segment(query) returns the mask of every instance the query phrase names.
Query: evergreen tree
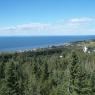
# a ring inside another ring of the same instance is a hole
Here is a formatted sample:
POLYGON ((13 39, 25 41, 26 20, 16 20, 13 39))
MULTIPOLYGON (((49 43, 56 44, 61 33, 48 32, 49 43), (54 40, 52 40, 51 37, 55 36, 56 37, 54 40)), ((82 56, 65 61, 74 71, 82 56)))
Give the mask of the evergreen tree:
POLYGON ((72 58, 71 56, 72 60, 71 58, 70 71, 70 93, 73 95, 74 92, 75 94, 75 89, 76 79, 78 78, 79 68, 79 61, 78 57, 74 51, 72 54, 72 58))
POLYGON ((6 85, 7 87, 7 95, 19 95, 19 89, 18 76, 19 78, 16 66, 13 62, 10 62, 7 73, 6 85))
POLYGON ((94 71, 91 76, 91 87, 92 93, 90 94, 94 95, 95 93, 95 71, 94 71))
POLYGON ((86 69, 82 67, 80 61, 79 63, 79 59, 75 52, 73 52, 72 57, 71 65, 70 70, 70 87, 71 95, 75 95, 73 94, 78 95, 91 95, 90 80, 89 74, 84 70, 86 69))
POLYGON ((0 80, 5 78, 5 63, 3 62, 1 63, 0 64, 0 80))
POLYGON ((78 74, 78 78, 76 80, 75 86, 75 90, 78 95, 91 95, 90 81, 89 76, 88 74, 87 76, 87 74, 84 69, 83 71, 81 66, 80 71, 78 74))

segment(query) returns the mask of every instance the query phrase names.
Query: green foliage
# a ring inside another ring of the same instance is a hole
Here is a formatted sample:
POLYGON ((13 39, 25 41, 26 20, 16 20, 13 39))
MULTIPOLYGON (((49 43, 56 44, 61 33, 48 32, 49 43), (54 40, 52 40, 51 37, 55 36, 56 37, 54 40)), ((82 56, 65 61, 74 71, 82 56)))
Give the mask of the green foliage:
POLYGON ((7 84, 6 85, 8 89, 7 90, 7 95, 19 95, 19 89, 18 76, 18 72, 16 66, 13 62, 10 62, 8 69, 6 81, 7 84))
POLYGON ((95 55, 94 53, 90 54, 86 54, 82 52, 80 48, 75 47, 71 46, 72 47, 54 47, 51 49, 41 49, 43 50, 38 49, 37 51, 30 51, 22 53, 5 54, 1 54, 0 57, 0 95, 95 95, 95 55), (72 52, 73 49, 75 49, 75 52, 72 52))
POLYGON ((5 77, 5 63, 3 61, 0 65, 0 80, 4 79, 5 77))

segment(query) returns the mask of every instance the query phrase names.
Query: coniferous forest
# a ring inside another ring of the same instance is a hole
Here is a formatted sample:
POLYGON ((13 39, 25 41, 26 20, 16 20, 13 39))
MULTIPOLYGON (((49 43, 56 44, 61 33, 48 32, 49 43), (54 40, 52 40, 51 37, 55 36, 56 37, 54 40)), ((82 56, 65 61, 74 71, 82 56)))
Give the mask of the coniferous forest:
POLYGON ((70 45, 72 46, 55 47, 49 48, 39 49, 35 51, 20 52, 10 53, 1 53, 0 56, 0 95, 95 95, 95 53, 84 53, 81 47, 76 45, 70 45))

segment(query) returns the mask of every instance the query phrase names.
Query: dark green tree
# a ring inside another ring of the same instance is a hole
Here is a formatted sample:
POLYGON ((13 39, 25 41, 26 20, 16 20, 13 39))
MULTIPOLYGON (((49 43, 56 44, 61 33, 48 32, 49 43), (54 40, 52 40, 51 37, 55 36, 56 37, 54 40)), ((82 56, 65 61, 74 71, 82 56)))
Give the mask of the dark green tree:
POLYGON ((13 62, 10 62, 9 65, 7 73, 6 85, 7 87, 7 95, 19 95, 19 90, 20 92, 18 80, 19 75, 18 77, 18 72, 16 66, 17 65, 13 62))
POLYGON ((79 66, 79 59, 76 53, 74 52, 72 52, 71 60, 70 69, 70 89, 69 90, 71 94, 75 93, 75 90, 76 86, 75 88, 77 77, 78 79, 78 73, 80 72, 79 69, 80 69, 79 66))
POLYGON ((5 63, 3 62, 1 63, 0 64, 0 79, 4 79, 5 77, 5 63))
POLYGON ((90 94, 94 95, 95 93, 95 71, 94 71, 91 76, 91 88, 92 92, 91 90, 92 93, 90 94))

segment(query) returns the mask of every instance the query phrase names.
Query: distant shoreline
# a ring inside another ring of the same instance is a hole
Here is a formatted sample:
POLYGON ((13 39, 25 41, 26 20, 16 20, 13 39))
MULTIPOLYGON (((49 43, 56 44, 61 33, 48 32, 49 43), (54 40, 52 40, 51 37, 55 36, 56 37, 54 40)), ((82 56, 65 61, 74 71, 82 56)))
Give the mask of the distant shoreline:
POLYGON ((55 44, 45 45, 37 47, 33 47, 32 49, 32 47, 28 48, 23 48, 22 46, 22 49, 16 49, 10 50, 12 49, 8 50, 3 51, 5 50, 1 51, 0 52, 1 53, 6 52, 4 53, 9 52, 7 53, 13 52, 13 53, 17 52, 21 52, 34 51, 38 49, 45 49, 55 47, 63 46, 67 44, 70 44, 72 42, 68 42, 66 43, 59 43, 55 44))
POLYGON ((20 53, 32 51, 30 52, 34 51, 33 52, 38 50, 45 49, 51 49, 65 46, 73 46, 71 45, 76 44, 80 42, 84 42, 87 41, 85 42, 89 41, 93 41, 95 39, 93 39, 89 40, 77 41, 64 43, 61 43, 48 45, 38 47, 32 48, 26 49, 28 48, 22 49, 24 50, 20 49, 12 51, 11 50, 9 51, 0 51, 0 53, 20 53))
POLYGON ((0 47, 0 53, 3 52, 20 52, 31 51, 37 49, 44 48, 48 48, 53 46, 57 47, 56 46, 64 45, 67 44, 74 43, 82 41, 94 40, 95 38, 94 34, 92 38, 92 36, 73 36, 75 37, 70 36, 66 37, 68 36, 62 36, 58 37, 60 36, 54 37, 50 36, 52 37, 36 37, 30 38, 32 37, 23 38, 25 37, 21 38, 20 37, 18 38, 19 37, 13 38, 15 37, 10 38, 9 36, 8 40, 5 36, 5 38, 0 38, 0 42, 1 46, 0 45, 1 49, 0 47))

